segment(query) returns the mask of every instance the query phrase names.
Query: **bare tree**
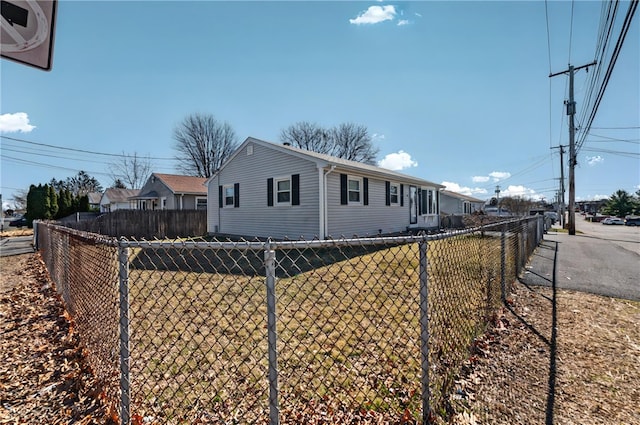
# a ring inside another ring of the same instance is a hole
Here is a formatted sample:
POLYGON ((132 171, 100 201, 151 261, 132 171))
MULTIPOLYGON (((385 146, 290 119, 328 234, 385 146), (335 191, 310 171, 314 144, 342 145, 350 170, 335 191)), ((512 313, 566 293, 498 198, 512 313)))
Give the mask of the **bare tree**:
POLYGON ((288 143, 296 147, 303 149, 325 154, 331 154, 333 147, 329 138, 329 132, 317 124, 304 121, 300 121, 282 130, 280 136, 280 140, 284 143, 288 143))
POLYGON ((369 136, 367 128, 364 126, 352 123, 343 123, 331 129, 330 136, 334 149, 333 155, 345 159, 375 165, 377 156, 379 149, 373 146, 371 137, 369 136))
POLYGON ((188 175, 203 177, 211 177, 238 147, 235 132, 229 124, 217 121, 213 115, 192 114, 186 117, 174 130, 173 137, 175 141, 174 147, 177 152, 176 159, 178 163, 177 169, 188 175))
POLYGON ((135 152, 132 154, 125 154, 124 151, 120 161, 109 164, 110 174, 114 183, 119 182, 124 184, 125 188, 138 189, 142 187, 152 171, 153 165, 149 157, 141 157, 135 152))
POLYGON ((351 123, 344 123, 327 130, 316 124, 303 121, 292 125, 281 131, 280 140, 285 143, 289 143, 296 147, 363 163, 374 164, 378 149, 373 146, 371 138, 366 127, 351 123))

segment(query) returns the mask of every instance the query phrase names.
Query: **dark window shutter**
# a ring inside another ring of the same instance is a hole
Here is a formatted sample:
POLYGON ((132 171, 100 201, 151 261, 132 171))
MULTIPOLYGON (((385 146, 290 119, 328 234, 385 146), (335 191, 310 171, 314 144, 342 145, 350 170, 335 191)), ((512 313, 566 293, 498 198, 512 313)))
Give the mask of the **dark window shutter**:
POLYGON ((368 205, 369 204, 368 187, 368 178, 363 178, 363 203, 364 205, 368 205))
POLYGON ((347 205, 348 203, 348 186, 347 188, 348 183, 347 182, 348 178, 346 174, 340 174, 340 201, 341 205, 347 205))
POLYGON ((274 186, 274 179, 270 177, 267 181, 267 197, 268 197, 267 201, 267 205, 269 206, 273 206, 274 204, 273 196, 274 186))
POLYGON ((391 186, 389 181, 385 181, 385 204, 386 206, 390 206, 391 202, 390 201, 390 188, 391 186))
POLYGON ((436 211, 434 211, 434 213, 439 214, 440 206, 440 191, 436 191, 436 211))
POLYGON ((404 204, 404 186, 402 183, 400 186, 400 206, 403 206, 404 204))
POLYGON ((422 191, 419 187, 417 190, 418 214, 418 215, 422 215, 422 191))
POLYGON ((239 207, 239 183, 235 183, 234 186, 234 207, 237 208, 239 207))
POLYGON ((218 198, 219 204, 219 208, 222 208, 223 206, 223 186, 221 185, 219 185, 219 194, 218 198))
POLYGON ((300 205, 300 187, 299 189, 300 181, 300 176, 299 174, 295 174, 291 176, 291 204, 294 205, 300 205))

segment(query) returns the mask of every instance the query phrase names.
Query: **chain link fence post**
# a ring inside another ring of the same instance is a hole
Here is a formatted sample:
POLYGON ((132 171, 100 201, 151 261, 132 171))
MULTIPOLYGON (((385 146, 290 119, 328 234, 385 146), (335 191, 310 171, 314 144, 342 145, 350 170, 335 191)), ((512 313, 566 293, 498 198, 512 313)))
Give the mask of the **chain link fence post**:
POLYGON ((506 226, 507 226, 505 222, 501 227, 501 245, 500 262, 501 276, 500 280, 501 284, 501 299, 504 304, 506 301, 506 226))
POLYGON ((429 370, 429 321, 428 310, 429 306, 428 299, 428 257, 427 259, 428 243, 424 237, 419 243, 419 262, 420 266, 419 270, 420 290, 420 329, 421 333, 422 383, 422 424, 425 425, 429 424, 430 410, 430 393, 429 370))
POLYGON ((269 419, 270 425, 279 425, 278 377, 277 356, 277 331, 276 327, 277 323, 275 286, 276 282, 276 255, 269 242, 267 242, 264 254, 265 263, 266 285, 268 347, 269 379, 269 419))
MULTIPOLYGON (((120 301, 119 305, 120 319, 120 391, 121 414, 120 421, 121 425, 129 425, 130 420, 130 330, 129 309, 130 305, 129 292, 129 248, 120 244, 118 248, 119 274, 119 289, 120 301)), ((127 242, 123 237, 121 243, 127 242)))

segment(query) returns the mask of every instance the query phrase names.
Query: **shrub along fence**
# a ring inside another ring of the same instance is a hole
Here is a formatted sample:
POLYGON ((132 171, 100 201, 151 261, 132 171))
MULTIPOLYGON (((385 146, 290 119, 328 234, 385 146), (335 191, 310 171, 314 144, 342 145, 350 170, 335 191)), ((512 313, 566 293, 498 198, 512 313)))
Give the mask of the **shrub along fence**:
POLYGON ((108 400, 119 413, 121 423, 419 423, 447 420, 449 397, 463 362, 469 357, 471 344, 484 330, 542 236, 543 226, 540 216, 446 234, 333 240, 241 242, 192 240, 186 241, 143 241, 113 238, 73 230, 49 223, 38 222, 35 236, 39 251, 88 351, 88 358, 108 400))
POLYGON ((207 219, 206 210, 118 210, 113 212, 101 214, 94 219, 63 223, 65 226, 78 230, 116 237, 124 236, 128 238, 146 239, 167 238, 174 238, 188 236, 201 236, 207 234, 207 219))

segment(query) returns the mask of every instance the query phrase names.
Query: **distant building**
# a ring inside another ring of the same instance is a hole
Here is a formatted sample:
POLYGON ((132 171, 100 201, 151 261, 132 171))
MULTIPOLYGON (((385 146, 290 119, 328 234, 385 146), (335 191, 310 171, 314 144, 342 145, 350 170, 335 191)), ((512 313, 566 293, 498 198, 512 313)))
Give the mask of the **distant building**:
POLYGON ((167 209, 174 210, 207 210, 207 191, 204 185, 206 179, 199 177, 169 174, 153 173, 141 189, 138 194, 129 198, 136 203, 136 209, 145 210, 167 209))
POLYGON ((108 188, 103 194, 100 203, 100 212, 106 213, 124 209, 131 210, 137 208, 137 201, 129 199, 136 196, 140 193, 140 189, 126 189, 108 188))

